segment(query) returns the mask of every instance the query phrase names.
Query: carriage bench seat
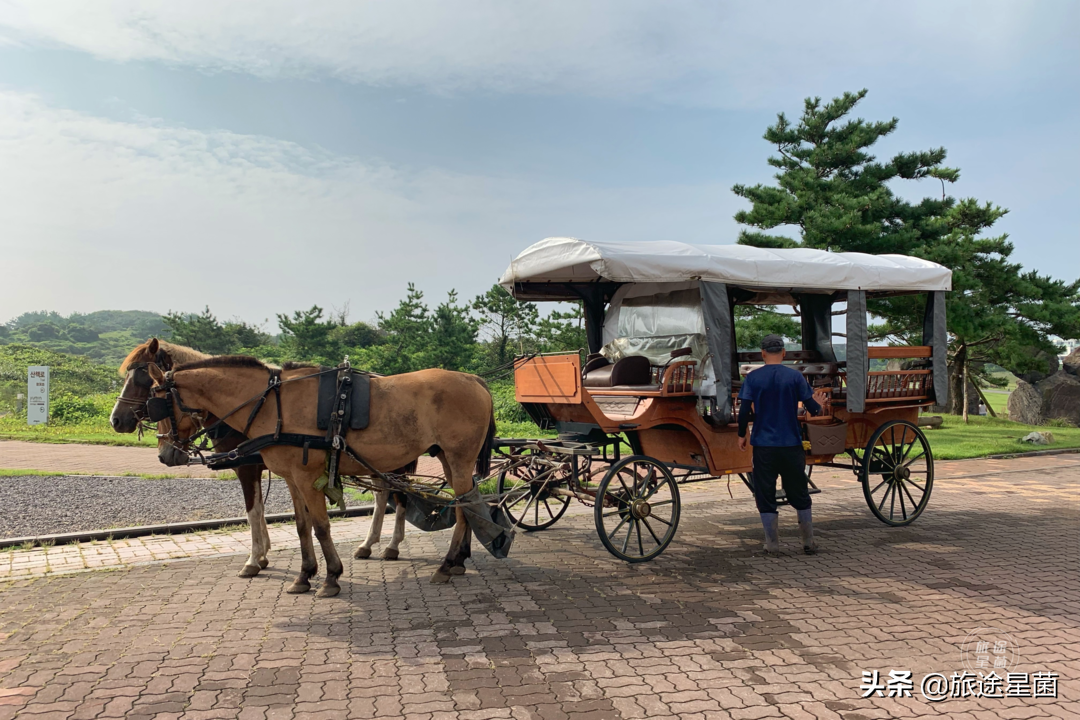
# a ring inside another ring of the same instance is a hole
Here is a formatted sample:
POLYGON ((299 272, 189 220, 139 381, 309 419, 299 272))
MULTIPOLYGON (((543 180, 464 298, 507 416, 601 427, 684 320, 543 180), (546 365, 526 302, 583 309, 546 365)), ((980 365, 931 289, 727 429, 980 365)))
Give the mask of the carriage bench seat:
POLYGON ((651 384, 652 375, 650 359, 643 356, 627 356, 612 364, 605 364, 598 367, 589 367, 595 363, 587 363, 583 381, 584 387, 605 388, 630 386, 633 387, 647 387, 655 390, 655 385, 651 384))

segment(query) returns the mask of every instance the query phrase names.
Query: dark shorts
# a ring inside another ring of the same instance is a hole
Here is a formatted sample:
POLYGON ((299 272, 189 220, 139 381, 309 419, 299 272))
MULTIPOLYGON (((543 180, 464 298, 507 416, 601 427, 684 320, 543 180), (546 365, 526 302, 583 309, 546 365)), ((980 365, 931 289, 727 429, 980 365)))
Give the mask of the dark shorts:
POLYGON ((811 499, 807 477, 805 473, 806 457, 802 445, 788 447, 753 447, 753 481, 756 504, 760 513, 777 513, 776 488, 776 480, 779 475, 789 504, 796 510, 803 510, 811 507, 811 499))

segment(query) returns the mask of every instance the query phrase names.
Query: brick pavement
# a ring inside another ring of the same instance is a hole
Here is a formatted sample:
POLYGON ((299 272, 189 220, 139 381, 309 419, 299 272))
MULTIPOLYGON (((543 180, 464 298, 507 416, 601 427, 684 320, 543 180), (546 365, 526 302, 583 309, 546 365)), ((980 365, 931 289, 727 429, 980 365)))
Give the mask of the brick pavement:
MULTIPOLYGON (((267 571, 252 581, 234 577, 237 558, 227 554, 118 569, 0 581, 0 720, 15 717, 111 718, 116 717, 208 718, 347 717, 474 718, 847 718, 909 717, 992 718, 1076 717, 1080 690, 1080 511, 1077 499, 1080 458, 1068 456, 943 464, 928 511, 910 528, 888 529, 869 516, 857 483, 825 477, 815 503, 822 554, 757 557, 760 530, 749 493, 733 484, 734 501, 719 483, 687 486, 680 532, 671 548, 655 562, 626 566, 603 551, 586 512, 575 512, 546 532, 520 536, 508 561, 476 556, 475 570, 443 587, 427 583, 449 534, 409 534, 399 563, 348 560, 340 597, 326 600, 284 594, 284 583, 299 568, 298 552, 279 546, 267 571), (1019 642, 1019 671, 1060 673, 1059 699, 947 700, 860 699, 861 670, 907 669, 922 674, 962 670, 960 647, 969 631, 981 626, 1001 627, 1019 642)), ((793 551, 797 537, 791 511, 781 514, 782 545, 793 551)), ((333 528, 340 540, 360 529, 363 521, 344 521, 333 528)))

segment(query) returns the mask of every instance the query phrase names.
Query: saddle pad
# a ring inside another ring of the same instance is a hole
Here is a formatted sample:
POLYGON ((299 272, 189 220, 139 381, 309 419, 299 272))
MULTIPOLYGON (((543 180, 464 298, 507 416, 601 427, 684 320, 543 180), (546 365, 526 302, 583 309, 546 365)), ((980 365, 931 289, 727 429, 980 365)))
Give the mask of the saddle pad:
MULTIPOLYGON (((352 390, 350 407, 346 408, 346 417, 348 421, 348 428, 352 430, 362 430, 368 428, 370 413, 370 376, 363 372, 352 371, 352 390)), ((319 377, 317 424, 319 430, 329 430, 331 414, 336 406, 338 391, 338 378, 336 373, 327 373, 319 377)), ((321 368, 322 371, 330 368, 321 368)))

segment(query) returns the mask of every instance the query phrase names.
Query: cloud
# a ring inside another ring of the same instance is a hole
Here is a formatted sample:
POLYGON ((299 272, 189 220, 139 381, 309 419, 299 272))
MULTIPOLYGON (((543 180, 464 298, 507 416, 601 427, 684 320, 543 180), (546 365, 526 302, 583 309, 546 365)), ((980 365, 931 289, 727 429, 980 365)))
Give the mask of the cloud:
POLYGON ((33 309, 133 308, 195 310, 208 303, 219 315, 257 320, 317 303, 327 308, 350 300, 357 318, 394 306, 411 280, 435 298, 454 287, 468 298, 488 288, 519 250, 547 235, 573 234, 600 239, 680 238, 711 242, 733 238, 734 199, 723 185, 599 189, 565 180, 540 182, 512 177, 483 177, 436 170, 406 171, 308 149, 276 139, 226 132, 205 132, 153 122, 119 122, 52 107, 31 95, 0 91, 0 251, 5 272, 0 301, 8 317, 33 309))
POLYGON ((1013 70, 1019 57, 1033 55, 1054 63, 1052 47, 1077 29, 1075 5, 1051 3, 932 1, 901 3, 836 2, 825 5, 801 2, 738 3, 626 0, 514 3, 497 0, 395 0, 391 2, 272 0, 221 2, 214 0, 150 3, 140 0, 52 1, 10 0, 0 5, 0 43, 46 44, 72 48, 113 61, 149 60, 267 77, 333 77, 370 85, 414 87, 437 92, 484 91, 534 93, 572 93, 721 106, 754 105, 790 95, 790 89, 810 87, 825 73, 838 73, 854 84, 871 72, 886 73, 916 88, 929 77, 959 81, 993 77, 998 85, 1020 79, 1013 70))

